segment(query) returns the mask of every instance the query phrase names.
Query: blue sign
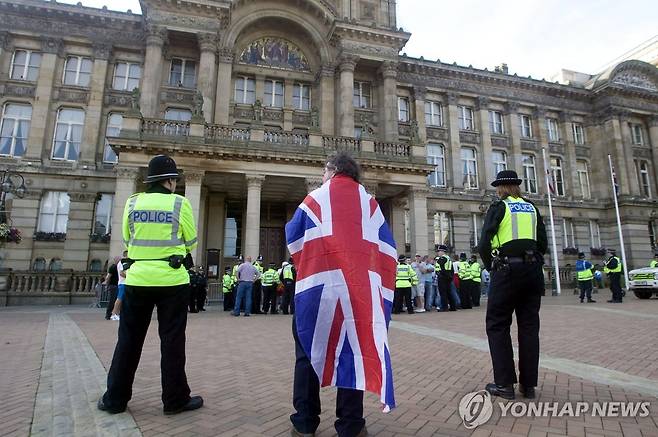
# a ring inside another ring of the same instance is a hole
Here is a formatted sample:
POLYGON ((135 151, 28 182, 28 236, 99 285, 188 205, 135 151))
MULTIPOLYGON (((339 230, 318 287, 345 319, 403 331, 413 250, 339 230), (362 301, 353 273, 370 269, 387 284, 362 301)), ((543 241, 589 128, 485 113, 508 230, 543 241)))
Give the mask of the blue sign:
POLYGON ((508 205, 511 213, 534 213, 535 211, 534 207, 529 203, 509 203, 508 205))
POLYGON ((132 212, 132 219, 134 223, 166 223, 171 224, 173 220, 173 212, 169 211, 151 211, 137 210, 132 212))

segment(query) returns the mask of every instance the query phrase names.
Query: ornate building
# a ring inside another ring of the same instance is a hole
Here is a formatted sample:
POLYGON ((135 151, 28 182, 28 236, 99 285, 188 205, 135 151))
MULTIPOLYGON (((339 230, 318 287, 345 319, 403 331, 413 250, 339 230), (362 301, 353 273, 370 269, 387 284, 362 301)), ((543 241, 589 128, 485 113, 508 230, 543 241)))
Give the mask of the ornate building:
POLYGON ((326 156, 339 149, 353 152, 364 168, 366 187, 377 197, 392 227, 401 253, 433 253, 436 244, 447 243, 457 252, 470 252, 478 243, 481 221, 493 194, 489 183, 499 169, 514 168, 524 179, 524 190, 544 209, 546 188, 541 148, 546 148, 554 187, 558 246, 565 264, 573 261, 572 251, 619 247, 606 154, 612 154, 617 174, 622 219, 630 265, 647 263, 654 245, 658 171, 653 159, 658 152, 658 72, 655 66, 639 61, 625 61, 595 76, 574 74, 565 85, 511 75, 504 67, 489 71, 398 55, 411 35, 396 27, 395 0, 142 0, 142 16, 37 0, 0 0, 0 104, 2 111, 0 166, 23 174, 27 189, 23 197, 7 195, 9 223, 23 231, 20 245, 5 244, 3 265, 16 271, 62 269, 101 271, 109 258, 122 253, 120 215, 127 197, 140 187, 149 158, 158 153, 171 154, 185 173, 180 189, 192 202, 201 237, 196 260, 221 267, 243 253, 279 263, 286 255, 282 226, 308 191, 319 185, 326 156))

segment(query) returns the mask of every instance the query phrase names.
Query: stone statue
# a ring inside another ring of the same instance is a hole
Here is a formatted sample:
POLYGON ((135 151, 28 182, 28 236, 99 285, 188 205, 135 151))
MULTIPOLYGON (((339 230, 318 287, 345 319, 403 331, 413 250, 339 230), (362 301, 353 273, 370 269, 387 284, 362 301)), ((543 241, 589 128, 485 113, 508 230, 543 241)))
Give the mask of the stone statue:
POLYGON ((262 122, 263 120, 264 112, 262 104, 260 100, 261 99, 257 99, 253 105, 254 116, 254 120, 257 122, 262 122))
POLYGON ((362 133, 361 131, 362 138, 367 139, 371 137, 372 129, 370 126, 370 122, 368 116, 364 114, 361 117, 362 133))
POLYGON ((193 116, 195 117, 199 117, 203 118, 203 103, 204 101, 202 93, 198 90, 194 93, 193 100, 192 99, 193 107, 193 116))
POLYGON ((416 120, 412 120, 410 124, 410 130, 409 135, 411 144, 417 144, 420 142, 419 129, 418 123, 416 120))
POLYGON ((140 112, 140 105, 139 103, 141 95, 139 88, 135 87, 132 91, 131 96, 131 110, 133 111, 140 112))
POLYGON ((320 124, 319 115, 319 111, 317 107, 313 107, 311 110, 311 127, 315 128, 319 128, 319 122, 320 124))

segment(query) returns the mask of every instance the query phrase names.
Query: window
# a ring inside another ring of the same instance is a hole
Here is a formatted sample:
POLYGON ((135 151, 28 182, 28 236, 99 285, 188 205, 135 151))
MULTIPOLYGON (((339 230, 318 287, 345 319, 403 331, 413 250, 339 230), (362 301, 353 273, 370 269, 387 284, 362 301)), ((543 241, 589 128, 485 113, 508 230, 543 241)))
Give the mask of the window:
POLYGON ((112 113, 108 115, 105 137, 105 145, 103 158, 103 162, 108 163, 115 163, 118 161, 118 157, 110 146, 108 142, 107 137, 115 137, 119 135, 121 128, 123 119, 122 114, 118 113, 112 113))
POLYGON ((557 157, 550 157, 551 175, 556 194, 556 195, 560 196, 564 196, 565 194, 562 164, 561 158, 557 157))
POLYGON ((466 189, 478 189, 477 162, 477 154, 475 149, 462 147, 461 152, 461 156, 463 168, 463 187, 466 189))
POLYGON ((600 235, 600 229, 598 221, 594 220, 589 220, 590 238, 590 243, 592 248, 600 248, 602 247, 600 235))
POLYGON ((294 109, 309 111, 310 107, 310 89, 309 85, 303 84, 294 84, 293 89, 293 105, 294 109))
POLYGON ((66 192, 46 191, 41 201, 38 224, 38 231, 48 233, 61 233, 65 234, 67 230, 67 226, 70 202, 69 196, 66 192))
POLYGON ((459 116, 459 128, 462 130, 474 130, 473 117, 473 111, 470 107, 458 106, 459 116))
POLYGON ((73 85, 85 87, 89 86, 91 76, 92 62, 90 58, 79 56, 69 56, 66 60, 63 82, 66 85, 73 85))
POLYGON ((524 186, 524 190, 528 193, 533 194, 537 194, 537 183, 536 176, 535 157, 532 155, 527 155, 522 155, 523 170, 524 186))
POLYGON ((406 246, 411 244, 411 227, 410 214, 409 210, 405 210, 404 213, 404 224, 405 244, 405 248, 406 250, 406 246))
POLYGON ((118 62, 115 66, 113 81, 113 88, 116 90, 126 90, 131 91, 135 88, 138 88, 141 75, 141 65, 135 63, 125 62, 118 62))
POLYGON ((362 127, 358 126, 355 126, 354 131, 354 138, 357 139, 361 139, 363 134, 363 130, 362 127))
POLYGON ((656 227, 656 223, 653 219, 648 222, 648 229, 649 237, 651 248, 655 250, 656 246, 656 236, 658 235, 656 227))
POLYGON ((188 88, 195 88, 196 62, 192 60, 177 58, 172 58, 171 63, 169 81, 169 86, 176 86, 188 88))
POLYGON ((57 257, 56 257, 52 259, 51 258, 48 269, 50 271, 61 271, 62 269, 63 264, 61 259, 57 257))
POLYGON ((507 169, 506 154, 505 152, 501 151, 494 150, 492 153, 492 159, 494 171, 494 175, 497 175, 499 172, 507 169))
POLYGON ((551 118, 547 118, 546 121, 547 125, 548 137, 549 142, 556 142, 560 141, 559 129, 558 120, 556 119, 551 118))
POLYGON ((371 108, 371 88, 370 83, 366 82, 361 82, 355 81, 354 85, 353 106, 357 108, 371 108))
POLYGON ((489 111, 489 120, 490 132, 494 134, 504 134, 504 127, 503 116, 501 112, 495 111, 489 111))
POLYGON ((638 124, 631 124, 632 142, 636 145, 642 145, 644 144, 643 137, 643 132, 642 125, 638 124))
POLYGON ((636 161, 636 169, 638 181, 640 188, 641 193, 646 197, 651 197, 650 181, 649 174, 649 167, 648 162, 643 160, 644 161, 636 161))
POLYGON ((433 217, 434 242, 435 246, 442 245, 446 245, 449 247, 454 247, 452 228, 452 219, 449 213, 443 212, 436 212, 433 217))
POLYGON ((577 176, 579 184, 580 190, 580 195, 585 199, 590 199, 591 195, 588 171, 588 165, 586 161, 578 160, 577 163, 577 176))
POLYGON ((582 124, 578 123, 572 123, 572 131, 573 135, 574 143, 580 145, 585 144, 585 139, 584 130, 582 124))
POLYGON ((0 155, 13 156, 23 156, 27 147, 27 140, 29 135, 32 110, 31 105, 8 103, 3 106, 1 126, 0 124, 0 155))
POLYGON ((406 98, 402 97, 398 97, 398 120, 401 122, 407 122, 410 120, 409 113, 409 100, 406 98))
POLYGON ((165 112, 165 119, 173 121, 190 121, 192 117, 192 112, 186 109, 172 108, 167 108, 165 112))
POLYGON ((235 81, 235 99, 236 103, 243 104, 251 104, 255 103, 255 81, 253 78, 245 77, 237 77, 235 81))
POLYGON ((482 227, 482 215, 477 213, 473 213, 471 217, 470 224, 470 231, 471 235, 470 242, 472 248, 477 247, 479 243, 480 234, 482 227))
POLYGON ((63 108, 58 111, 52 155, 53 159, 62 160, 77 161, 79 154, 83 128, 84 124, 85 114, 83 110, 70 108, 63 108))
POLYGON ((526 115, 519 115, 520 121, 521 133, 522 137, 527 138, 532 138, 532 122, 530 116, 526 115))
POLYGON ((46 270, 46 262, 45 258, 41 257, 39 257, 35 259, 33 263, 32 270, 40 272, 42 272, 46 270))
POLYGON ((434 166, 434 170, 428 177, 430 187, 431 186, 442 187, 446 187, 445 162, 445 147, 441 144, 430 144, 427 145, 427 162, 434 166))
POLYGON ((10 75, 11 79, 16 80, 37 81, 41 59, 41 54, 28 50, 16 50, 13 55, 10 75))
POLYGON ((284 101, 284 84, 282 81, 272 80, 266 80, 265 82, 264 105, 271 107, 282 108, 284 101))
POLYGON ((563 248, 575 248, 576 247, 574 228, 572 219, 564 218, 562 223, 563 231, 563 248))
POLYGON ((92 259, 90 263, 89 271, 98 273, 102 271, 102 263, 100 259, 92 259))
POLYGON ((113 195, 109 194, 101 194, 100 198, 96 202, 94 223, 93 234, 101 236, 106 235, 111 233, 111 217, 113 201, 113 195))
POLYGON ((443 126, 442 111, 442 107, 440 103, 431 101, 425 101, 425 121, 427 126, 443 126))
POLYGON ((231 257, 236 257, 241 255, 242 228, 242 220, 243 214, 242 203, 238 201, 229 201, 226 206, 226 215, 224 237, 224 256, 231 257))

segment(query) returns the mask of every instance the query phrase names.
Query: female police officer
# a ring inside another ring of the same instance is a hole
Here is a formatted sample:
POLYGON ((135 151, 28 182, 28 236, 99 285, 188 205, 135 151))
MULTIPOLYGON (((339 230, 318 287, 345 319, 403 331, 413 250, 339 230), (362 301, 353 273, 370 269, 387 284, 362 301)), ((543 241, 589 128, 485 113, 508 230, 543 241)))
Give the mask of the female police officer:
POLYGON ((496 180, 491 183, 500 199, 496 201, 489 207, 482 230, 481 243, 479 248, 481 257, 486 267, 491 273, 491 283, 486 316, 486 328, 494 372, 494 383, 486 385, 486 389, 490 394, 514 400, 514 385, 517 381, 510 332, 512 313, 516 312, 519 348, 519 390, 527 398, 534 398, 534 388, 537 384, 539 355, 539 313, 541 296, 544 286, 542 267, 547 241, 545 228, 538 210, 532 203, 522 198, 519 186, 522 182, 515 171, 507 170, 498 173, 496 180))

